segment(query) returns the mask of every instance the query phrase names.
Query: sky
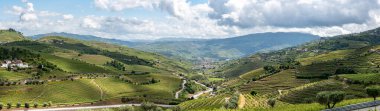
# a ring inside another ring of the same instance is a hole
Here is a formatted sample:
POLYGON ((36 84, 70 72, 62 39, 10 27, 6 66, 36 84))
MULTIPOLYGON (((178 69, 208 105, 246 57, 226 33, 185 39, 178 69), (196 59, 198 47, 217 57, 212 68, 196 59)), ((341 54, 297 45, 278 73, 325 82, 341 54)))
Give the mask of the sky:
POLYGON ((380 25, 380 0, 0 0, 0 29, 4 29, 13 28, 23 33, 27 36, 46 33, 57 32, 64 32, 87 35, 93 35, 106 38, 112 38, 126 40, 151 40, 163 38, 197 38, 206 39, 231 37, 255 33, 274 32, 297 32, 308 33, 325 37, 329 37, 342 34, 355 33, 379 27, 380 25))

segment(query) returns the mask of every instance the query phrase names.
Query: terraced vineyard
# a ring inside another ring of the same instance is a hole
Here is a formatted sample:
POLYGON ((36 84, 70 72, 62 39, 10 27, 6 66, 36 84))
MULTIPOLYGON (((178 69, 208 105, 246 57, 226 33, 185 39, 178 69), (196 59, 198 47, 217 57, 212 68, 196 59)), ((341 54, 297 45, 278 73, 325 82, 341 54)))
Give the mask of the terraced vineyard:
POLYGON ((239 77, 246 80, 250 80, 255 77, 259 77, 260 75, 265 74, 265 72, 263 68, 258 68, 260 69, 253 70, 244 74, 240 75, 239 77))
POLYGON ((249 93, 251 91, 255 91, 259 93, 257 94, 263 94, 277 92, 280 90, 284 90, 300 86, 304 84, 308 83, 313 80, 301 79, 297 79, 294 74, 295 70, 286 70, 262 79, 256 81, 250 82, 241 86, 240 87, 240 91, 249 93))
POLYGON ((319 92, 324 91, 334 91, 338 90, 345 91, 349 97, 353 98, 358 97, 366 97, 366 95, 363 86, 357 85, 348 85, 336 80, 330 80, 325 80, 308 84, 295 88, 285 91, 279 98, 279 100, 289 103, 307 103, 315 101, 316 94, 319 92))
POLYGON ((178 105, 184 110, 208 110, 219 109, 223 107, 226 103, 226 97, 228 96, 222 95, 221 96, 217 96, 209 98, 204 98, 188 101, 184 102, 178 105))
POLYGON ((346 74, 344 75, 338 75, 342 78, 345 78, 349 80, 352 83, 367 84, 380 84, 379 77, 380 79, 380 74, 346 74))
POLYGON ((269 104, 268 106, 267 101, 269 97, 268 97, 265 95, 251 96, 253 95, 247 94, 243 94, 245 98, 245 103, 244 108, 255 108, 260 107, 264 108, 269 107, 269 104))

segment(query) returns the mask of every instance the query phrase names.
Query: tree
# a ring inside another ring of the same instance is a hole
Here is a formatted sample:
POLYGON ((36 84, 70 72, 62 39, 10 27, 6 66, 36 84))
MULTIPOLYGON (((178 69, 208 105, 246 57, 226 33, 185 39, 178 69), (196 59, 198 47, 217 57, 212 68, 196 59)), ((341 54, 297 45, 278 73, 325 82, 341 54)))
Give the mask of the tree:
POLYGON ((257 95, 257 92, 255 91, 251 91, 250 95, 251 94, 253 96, 257 95))
POLYGON ((324 92, 319 92, 316 97, 317 98, 317 102, 322 105, 326 105, 328 109, 333 108, 334 108, 336 104, 344 100, 346 94, 344 93, 346 92, 338 91, 322 91, 324 92))
POLYGON ((7 103, 7 109, 10 109, 12 107, 12 103, 7 103))
POLYGON ((144 102, 141 104, 141 108, 142 107, 144 111, 154 111, 158 106, 153 103, 149 102, 144 102))
POLYGON ((16 108, 20 108, 21 107, 21 103, 19 101, 16 105, 16 108))
POLYGON ((26 108, 30 108, 30 107, 29 103, 25 103, 24 106, 26 108))
POLYGON ((47 107, 48 105, 45 101, 43 104, 43 107, 47 107))
POLYGON ((276 103, 276 99, 272 98, 268 100, 267 103, 269 105, 272 107, 274 107, 276 103))
POLYGON ((366 92, 369 96, 373 97, 373 98, 375 101, 378 95, 379 97, 380 93, 380 86, 370 86, 366 88, 366 92))
POLYGON ((34 103, 33 107, 36 108, 38 107, 38 103, 34 103))
POLYGON ((3 108, 3 104, 1 102, 0 104, 0 110, 4 109, 3 108))

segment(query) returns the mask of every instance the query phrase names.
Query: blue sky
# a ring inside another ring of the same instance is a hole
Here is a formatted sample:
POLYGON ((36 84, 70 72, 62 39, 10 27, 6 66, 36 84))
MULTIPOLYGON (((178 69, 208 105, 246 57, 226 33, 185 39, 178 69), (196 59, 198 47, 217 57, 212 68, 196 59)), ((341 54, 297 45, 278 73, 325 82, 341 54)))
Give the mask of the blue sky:
POLYGON ((22 32, 26 35, 31 35, 54 32, 65 32, 79 34, 88 34, 108 38, 113 38, 127 40, 143 39, 148 40, 171 37, 179 38, 183 37, 190 38, 221 38, 237 36, 246 34, 268 32, 296 32, 309 33, 322 36, 331 36, 358 32, 378 27, 380 23, 380 0, 273 0, 0 0, 0 29, 13 28, 22 32))

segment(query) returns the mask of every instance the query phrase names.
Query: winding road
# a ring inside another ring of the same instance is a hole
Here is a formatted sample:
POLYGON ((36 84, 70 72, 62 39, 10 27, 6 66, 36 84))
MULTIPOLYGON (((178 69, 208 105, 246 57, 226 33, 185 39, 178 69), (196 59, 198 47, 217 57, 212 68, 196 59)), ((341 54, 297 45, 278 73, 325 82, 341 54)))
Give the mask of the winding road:
MULTIPOLYGON (((88 106, 78 107, 74 107, 58 108, 54 108, 38 109, 31 109, 19 110, 15 110, 18 111, 73 111, 80 110, 97 109, 112 108, 116 108, 126 106, 141 106, 141 104, 119 104, 117 105, 111 105, 95 106, 88 106)), ((176 105, 170 105, 156 104, 157 106, 171 108, 169 107, 173 107, 176 105)))
POLYGON ((183 80, 182 84, 182 88, 180 90, 176 92, 175 97, 177 100, 179 98, 179 94, 185 89, 185 84, 188 82, 185 80, 183 80))
POLYGON ((204 91, 199 92, 193 95, 192 98, 197 99, 199 99, 197 98, 203 94, 208 93, 213 91, 213 88, 208 87, 205 85, 196 81, 195 82, 195 83, 205 87, 208 88, 204 91))

